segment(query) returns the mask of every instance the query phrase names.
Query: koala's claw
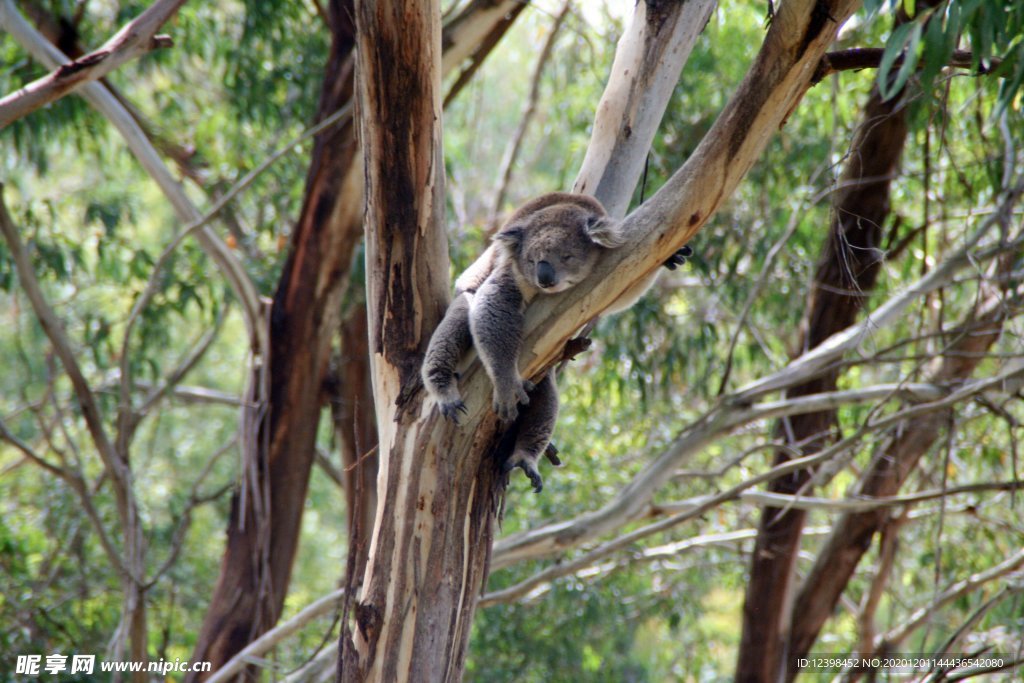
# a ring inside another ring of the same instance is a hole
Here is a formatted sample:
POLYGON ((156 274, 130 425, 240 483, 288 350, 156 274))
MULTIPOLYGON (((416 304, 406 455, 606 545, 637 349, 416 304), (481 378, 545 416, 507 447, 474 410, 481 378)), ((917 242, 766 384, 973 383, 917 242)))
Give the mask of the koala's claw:
POLYGON ((674 270, 678 267, 686 264, 688 258, 690 258, 693 254, 692 248, 687 245, 684 245, 665 261, 663 265, 670 270, 674 270))
POLYGON ((502 469, 503 473, 507 474, 517 467, 521 468, 530 480, 533 487, 534 493, 540 493, 543 489, 543 479, 536 466, 534 460, 513 454, 505 463, 502 469))
POLYGON ((444 417, 457 425, 460 424, 459 413, 468 414, 468 410, 463 401, 459 400, 444 402, 440 404, 440 408, 441 412, 444 417))

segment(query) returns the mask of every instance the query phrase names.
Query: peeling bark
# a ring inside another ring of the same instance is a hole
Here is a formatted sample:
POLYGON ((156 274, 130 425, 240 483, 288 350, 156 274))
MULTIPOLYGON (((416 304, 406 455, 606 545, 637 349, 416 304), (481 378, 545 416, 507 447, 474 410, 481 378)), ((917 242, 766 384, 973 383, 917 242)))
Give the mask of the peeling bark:
POLYGON ((376 481, 379 464, 377 449, 378 441, 373 403, 372 382, 367 341, 366 302, 354 303, 342 324, 341 339, 341 353, 333 386, 329 388, 335 435, 341 455, 348 522, 349 553, 356 553, 353 567, 355 577, 361 577, 365 568, 369 536, 373 526, 376 508, 376 481))
MULTIPOLYGON (((323 382, 327 369, 330 342, 337 330, 341 298, 356 245, 363 235, 363 176, 353 124, 345 124, 317 136, 312 155, 303 209, 294 231, 286 263, 274 300, 270 323, 271 357, 268 370, 271 378, 270 421, 251 450, 266 448, 256 472, 252 472, 250 490, 258 495, 234 500, 221 570, 193 658, 212 660, 214 670, 275 622, 280 614, 295 553, 324 395, 323 382)), ((333 39, 316 119, 321 120, 351 102, 354 93, 353 8, 351 0, 332 0, 329 15, 333 39)), ((356 425, 360 437, 346 430, 342 432, 343 454, 353 454, 357 444, 365 453, 377 442, 371 393, 356 380, 368 361, 354 354, 366 354, 365 331, 357 331, 358 321, 348 321, 342 347, 348 359, 342 369, 342 378, 352 386, 335 386, 329 392, 342 397, 363 415, 356 425)), ((444 33, 448 49, 483 59, 495 43, 480 47, 472 42, 480 35, 501 36, 522 7, 495 15, 494 2, 475 1, 453 18, 444 33)), ((369 533, 375 506, 376 455, 361 458, 358 468, 348 470, 348 510, 361 512, 363 536, 369 533), (354 476, 357 469, 362 483, 357 489, 354 476)), ((349 538, 358 551, 357 566, 361 566, 368 548, 364 538, 349 538)))

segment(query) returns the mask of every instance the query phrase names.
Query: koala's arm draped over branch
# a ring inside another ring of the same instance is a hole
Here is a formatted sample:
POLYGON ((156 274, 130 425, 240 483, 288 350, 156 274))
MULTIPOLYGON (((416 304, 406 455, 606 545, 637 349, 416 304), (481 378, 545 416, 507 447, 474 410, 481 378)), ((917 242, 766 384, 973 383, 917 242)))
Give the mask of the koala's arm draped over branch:
POLYGON ((588 278, 559 298, 537 298, 525 312, 525 336, 520 364, 524 376, 533 376, 557 358, 565 344, 584 324, 629 295, 679 248, 690 241, 704 223, 730 195, 759 156, 765 145, 806 91, 822 54, 833 40, 838 29, 861 3, 854 0, 796 0, 780 5, 757 58, 727 106, 688 160, 651 199, 627 216, 619 226, 624 245, 603 255, 588 278))

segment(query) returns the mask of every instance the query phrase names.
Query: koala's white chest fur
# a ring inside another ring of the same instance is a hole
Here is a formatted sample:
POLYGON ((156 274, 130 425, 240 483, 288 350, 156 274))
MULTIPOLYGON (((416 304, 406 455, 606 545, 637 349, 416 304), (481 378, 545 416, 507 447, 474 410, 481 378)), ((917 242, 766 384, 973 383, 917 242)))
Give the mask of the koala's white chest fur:
POLYGON ((526 278, 511 259, 508 267, 514 277, 516 284, 523 299, 524 306, 530 302, 541 291, 526 278))

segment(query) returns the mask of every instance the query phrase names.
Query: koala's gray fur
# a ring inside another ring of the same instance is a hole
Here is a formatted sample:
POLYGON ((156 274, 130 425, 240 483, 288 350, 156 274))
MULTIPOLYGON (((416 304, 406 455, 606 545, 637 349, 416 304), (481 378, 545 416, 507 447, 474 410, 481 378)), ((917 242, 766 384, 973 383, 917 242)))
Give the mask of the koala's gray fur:
POLYGON ((518 364, 523 333, 523 312, 527 303, 537 294, 563 292, 588 276, 603 249, 622 245, 617 222, 609 218, 600 203, 590 196, 553 192, 532 200, 517 210, 497 233, 488 252, 456 281, 456 296, 430 341, 422 369, 423 382, 445 417, 457 421, 458 412, 466 410, 457 386, 457 364, 469 347, 474 345, 493 384, 493 407, 500 419, 508 424, 517 420, 518 431, 513 452, 505 464, 506 470, 521 466, 539 492, 543 484, 536 463, 550 440, 558 410, 557 391, 550 371, 537 386, 520 376, 518 364))
MULTIPOLYGON (((533 296, 566 291, 589 275, 603 250, 623 246, 626 241, 620 222, 610 218, 598 200, 582 194, 549 193, 529 201, 513 214, 494 237, 490 248, 456 280, 455 298, 431 338, 421 372, 424 383, 445 417, 458 422, 458 413, 467 411, 458 389, 457 364, 468 349, 474 345, 493 384, 493 408, 502 421, 515 424, 516 436, 513 452, 504 465, 505 472, 521 466, 539 493, 543 485, 536 463, 549 444, 559 407, 553 372, 548 372, 536 386, 519 374, 518 364, 523 334, 523 311, 533 296)), ((623 294, 607 309, 613 313, 631 305, 652 283, 656 273, 623 294)), ((671 269, 685 261, 684 248, 665 263, 671 269)))

